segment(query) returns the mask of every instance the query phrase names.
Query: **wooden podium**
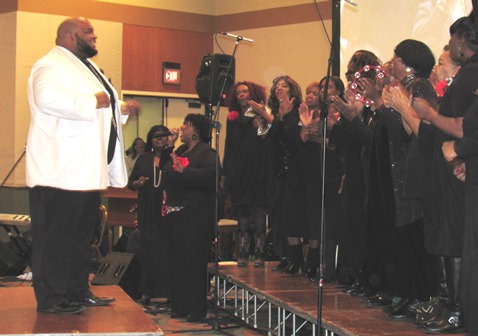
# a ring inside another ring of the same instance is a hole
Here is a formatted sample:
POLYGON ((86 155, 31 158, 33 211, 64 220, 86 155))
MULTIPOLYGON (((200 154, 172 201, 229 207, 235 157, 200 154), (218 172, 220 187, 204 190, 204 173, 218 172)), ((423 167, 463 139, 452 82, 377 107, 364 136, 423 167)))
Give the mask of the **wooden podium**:
POLYGON ((123 227, 132 228, 136 227, 136 213, 135 209, 137 202, 137 198, 138 196, 137 191, 132 191, 126 187, 124 188, 116 188, 110 187, 103 193, 103 197, 108 200, 108 218, 107 222, 108 232, 108 248, 110 253, 113 248, 113 235, 115 227, 123 227))

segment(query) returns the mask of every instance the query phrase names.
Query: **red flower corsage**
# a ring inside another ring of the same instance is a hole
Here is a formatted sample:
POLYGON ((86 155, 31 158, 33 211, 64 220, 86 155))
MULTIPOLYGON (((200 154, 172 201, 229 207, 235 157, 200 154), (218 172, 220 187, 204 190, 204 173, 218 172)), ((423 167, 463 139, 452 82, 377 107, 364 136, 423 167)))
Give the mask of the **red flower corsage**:
MULTIPOLYGON (((175 159, 177 159, 177 163, 178 162, 185 168, 189 165, 189 161, 187 157, 181 157, 179 156, 175 159)), ((176 164, 176 162, 173 162, 173 166, 172 166, 174 171, 178 171, 176 164)))
POLYGON ((239 117, 239 113, 237 111, 233 110, 231 111, 230 111, 227 117, 229 121, 233 121, 237 119, 239 117))
POLYGON ((435 91, 438 97, 443 97, 448 86, 448 82, 447 80, 443 80, 439 82, 435 85, 435 91))

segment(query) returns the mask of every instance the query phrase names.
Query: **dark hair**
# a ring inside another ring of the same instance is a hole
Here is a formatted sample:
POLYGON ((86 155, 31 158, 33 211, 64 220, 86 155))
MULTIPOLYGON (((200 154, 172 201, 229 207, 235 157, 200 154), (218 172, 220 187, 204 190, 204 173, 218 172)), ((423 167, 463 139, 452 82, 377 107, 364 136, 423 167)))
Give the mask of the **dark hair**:
POLYGON ((373 52, 366 50, 357 50, 352 56, 350 60, 349 61, 347 68, 351 68, 352 70, 350 71, 356 72, 362 69, 362 68, 367 65, 374 66, 382 65, 380 60, 373 52))
POLYGON ((403 62, 406 66, 411 67, 415 70, 417 76, 423 78, 428 78, 435 64, 435 58, 432 52, 429 47, 425 44, 423 42, 411 39, 406 39, 397 45, 394 51, 395 55, 401 58, 403 62))
MULTIPOLYGON (((338 95, 339 97, 343 98, 344 90, 345 92, 345 86, 342 80, 337 76, 330 76, 330 81, 332 81, 339 92, 338 95)), ((324 83, 325 85, 325 81, 327 77, 328 76, 325 76, 320 80, 319 87, 320 89, 324 83)))
POLYGON ((210 141, 211 137, 211 120, 203 114, 188 114, 184 120, 184 124, 188 124, 192 126, 195 130, 199 136, 199 140, 206 143, 210 141))
POLYGON ((145 141, 140 137, 138 137, 134 139, 131 145, 125 152, 125 153, 127 156, 132 155, 132 158, 135 159, 138 155, 138 154, 135 147, 137 141, 141 140, 143 142, 145 141))
POLYGON ((252 82, 246 81, 242 81, 236 83, 230 88, 228 97, 227 104, 229 111, 235 110, 240 112, 240 105, 237 99, 236 91, 239 85, 243 85, 247 86, 249 91, 250 99, 258 103, 265 102, 266 100, 266 95, 265 88, 258 84, 252 82))
POLYGON ((153 147, 152 144, 153 135, 159 132, 169 133, 169 129, 165 126, 161 125, 153 125, 148 132, 147 137, 147 144, 145 150, 147 151, 151 151, 153 147))
POLYGON ((271 109, 273 115, 277 115, 280 103, 276 95, 275 90, 278 82, 283 80, 289 85, 289 89, 290 97, 295 99, 294 103, 294 107, 299 107, 302 102, 302 92, 300 87, 298 83, 290 77, 286 75, 282 76, 279 76, 274 79, 272 86, 270 90, 270 95, 268 101, 268 105, 271 109))
POLYGON ((462 17, 457 20, 451 25, 449 29, 450 35, 456 34, 460 37, 464 37, 466 45, 470 50, 477 52, 478 50, 478 33, 475 24, 475 17, 472 12, 469 16, 462 17))

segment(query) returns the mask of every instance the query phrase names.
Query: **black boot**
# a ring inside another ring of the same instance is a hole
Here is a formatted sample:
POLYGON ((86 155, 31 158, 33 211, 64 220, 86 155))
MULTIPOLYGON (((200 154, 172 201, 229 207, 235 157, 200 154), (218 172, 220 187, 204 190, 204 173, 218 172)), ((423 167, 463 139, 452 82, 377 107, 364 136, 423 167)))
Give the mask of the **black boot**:
POLYGON ((449 333, 458 333, 464 331, 464 322, 459 297, 459 290, 461 267, 461 257, 444 257, 444 263, 446 278, 448 297, 448 302, 446 306, 443 310, 440 318, 432 321, 425 326, 425 330, 430 333, 442 334, 449 333))
POLYGON ((325 243, 324 262, 324 281, 327 282, 332 282, 336 280, 337 278, 336 265, 335 267, 336 261, 336 247, 337 245, 335 241, 328 241, 325 243))
POLYGON ((260 268, 264 267, 264 254, 265 236, 265 232, 254 232, 255 248, 255 254, 254 252, 255 257, 254 262, 254 267, 260 268))
POLYGON ((239 232, 239 255, 237 265, 239 267, 246 267, 249 259, 250 234, 248 231, 244 231, 246 232, 239 232))
POLYGON ((308 253, 307 260, 306 268, 304 272, 304 276, 314 282, 317 282, 319 279, 318 269, 319 261, 319 249, 317 248, 310 248, 308 253))
POLYGON ((291 274, 297 274, 302 272, 303 264, 303 260, 302 245, 298 244, 300 245, 289 245, 290 256, 290 260, 289 264, 285 270, 284 269, 284 273, 291 274))

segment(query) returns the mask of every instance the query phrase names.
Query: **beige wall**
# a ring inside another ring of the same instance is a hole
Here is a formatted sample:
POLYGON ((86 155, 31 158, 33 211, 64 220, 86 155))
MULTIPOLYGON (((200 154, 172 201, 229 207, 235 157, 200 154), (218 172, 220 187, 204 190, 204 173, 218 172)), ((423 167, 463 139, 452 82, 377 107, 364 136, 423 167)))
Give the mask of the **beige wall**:
MULTIPOLYGON (((264 86, 269 90, 273 79, 280 75, 288 75, 294 78, 304 89, 310 82, 319 80, 326 74, 329 51, 324 33, 319 22, 309 22, 300 24, 244 30, 232 31, 231 33, 253 39, 255 43, 240 42, 236 54, 236 81, 248 80, 256 82, 264 86)), ((236 40, 219 35, 217 39, 224 51, 228 54, 232 54, 236 40)), ((330 30, 331 21, 325 23, 326 27, 330 30)), ((215 52, 220 52, 219 47, 215 45, 215 52)))
POLYGON ((2 95, 2 107, 0 111, 1 120, 0 125, 0 132, 2 141, 0 141, 0 177, 2 181, 17 159, 22 153, 24 147, 24 143, 17 144, 15 140, 16 105, 15 93, 16 89, 15 86, 16 70, 15 53, 13 52, 16 48, 16 30, 17 16, 15 12, 0 14, 0 45, 2 46, 0 49, 0 72, 1 76, 0 85, 0 91, 2 95))
MULTIPOLYGON (((62 16, 23 12, 0 14, 0 24, 6 26, 1 32, 12 32, 7 34, 0 34, 0 38, 3 46, 0 56, 9 62, 1 62, 0 69, 3 79, 0 84, 6 107, 1 113, 2 123, 1 122, 2 139, 5 139, 0 146, 0 174, 2 178, 6 175, 22 152, 26 143, 30 118, 27 97, 27 82, 31 68, 35 61, 47 53, 55 44, 56 30, 59 23, 66 18, 62 16), (36 23, 33 29, 32 22, 36 23)), ((108 38, 98 38, 98 48, 101 52, 94 59, 112 79, 113 83, 121 83, 122 25, 118 23, 94 20, 90 20, 99 36, 108 36, 108 38)), ((25 182, 24 164, 26 160, 22 159, 10 178, 6 181, 5 186, 24 186, 25 182)))
MULTIPOLYGON (((323 30, 312 2, 307 0, 248 0, 239 2, 227 0, 222 1, 216 0, 115 0, 105 1, 77 0, 64 7, 58 5, 58 0, 42 0, 42 6, 27 0, 3 0, 0 4, 0 41, 1 71, 3 79, 0 84, 4 98, 4 108, 0 113, 2 120, 0 127, 3 140, 0 146, 0 177, 5 176, 23 150, 27 137, 29 122, 29 113, 26 91, 27 80, 31 67, 35 61, 53 47, 57 25, 68 15, 85 15, 89 17, 99 37, 98 42, 99 55, 94 59, 110 78, 120 92, 122 73, 122 23, 148 25, 160 27, 170 24, 172 29, 196 30, 211 33, 211 40, 214 32, 233 27, 232 33, 254 39, 254 44, 240 43, 236 55, 236 80, 252 80, 269 88, 272 79, 278 75, 289 74, 304 87, 311 81, 317 80, 325 74, 328 57, 328 48, 323 30), (138 2, 155 12, 151 15, 146 15, 145 9, 139 9, 138 2), (212 18, 216 18, 216 24, 210 24, 212 18), (109 15, 104 12, 105 7, 109 11, 109 15)), ((186 111, 183 104, 173 103, 166 123, 171 127, 179 126, 186 111)), ((7 186, 24 186, 24 166, 23 161, 7 182, 7 186)), ((234 41, 223 36, 216 37, 225 53, 231 54, 234 47, 234 41)), ((135 133, 133 124, 127 132, 126 147, 135 133)), ((330 13, 324 13, 326 27, 330 30, 330 13)), ((221 108, 221 122, 225 126, 226 109, 221 108)), ((221 130, 221 149, 225 136, 225 127, 221 130)), ((321 6, 330 0, 318 1, 321 6)), ((221 52, 216 44, 214 52, 221 52)))

